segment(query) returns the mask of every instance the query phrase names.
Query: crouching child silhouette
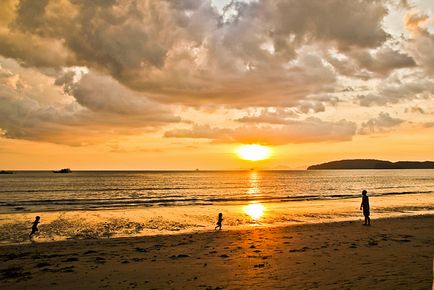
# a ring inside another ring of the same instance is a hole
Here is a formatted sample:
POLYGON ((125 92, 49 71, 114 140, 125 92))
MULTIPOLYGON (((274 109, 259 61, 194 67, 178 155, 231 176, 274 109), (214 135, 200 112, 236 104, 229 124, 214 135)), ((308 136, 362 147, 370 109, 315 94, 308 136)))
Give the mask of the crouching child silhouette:
POLYGON ((365 219, 364 224, 365 225, 370 225, 370 210, 369 199, 367 195, 367 191, 363 189, 362 194, 362 200, 360 208, 361 211, 363 208, 363 214, 365 219))
POLYGON ((30 235, 29 233, 29 238, 33 238, 32 237, 36 232, 38 232, 38 228, 37 227, 40 222, 39 223, 40 217, 41 216, 37 216, 36 215, 35 220, 32 224, 32 229, 30 235))
POLYGON ((216 224, 215 231, 218 227, 219 229, 220 231, 222 227, 222 220, 223 222, 222 213, 219 213, 218 216, 218 220, 216 224))

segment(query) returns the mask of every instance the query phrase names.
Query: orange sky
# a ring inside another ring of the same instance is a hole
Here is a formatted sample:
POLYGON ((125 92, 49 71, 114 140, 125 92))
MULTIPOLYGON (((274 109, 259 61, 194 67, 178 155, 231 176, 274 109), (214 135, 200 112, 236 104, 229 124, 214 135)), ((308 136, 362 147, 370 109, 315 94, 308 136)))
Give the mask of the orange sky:
POLYGON ((76 169, 239 169, 254 167, 268 169, 303 169, 312 164, 338 159, 371 158, 390 160, 434 160, 434 21, 434 2, 426 0, 378 2, 372 1, 318 1, 310 3, 303 1, 138 1, 120 1, 116 4, 69 0, 29 1, 7 0, 0 6, 0 169, 54 169, 68 167, 76 169), (254 143, 270 146, 274 152, 270 159, 256 162, 242 161, 234 152, 239 145, 254 143))

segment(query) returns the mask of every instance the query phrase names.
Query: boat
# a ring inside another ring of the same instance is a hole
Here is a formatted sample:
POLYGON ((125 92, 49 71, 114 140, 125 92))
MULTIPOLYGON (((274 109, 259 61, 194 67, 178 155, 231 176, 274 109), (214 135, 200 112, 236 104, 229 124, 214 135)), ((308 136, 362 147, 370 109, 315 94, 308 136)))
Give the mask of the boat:
POLYGON ((13 174, 13 172, 12 171, 8 171, 2 170, 1 169, 0 174, 13 174))
POLYGON ((67 168, 63 168, 65 169, 56 170, 58 171, 53 171, 53 173, 70 173, 72 172, 71 169, 67 168))

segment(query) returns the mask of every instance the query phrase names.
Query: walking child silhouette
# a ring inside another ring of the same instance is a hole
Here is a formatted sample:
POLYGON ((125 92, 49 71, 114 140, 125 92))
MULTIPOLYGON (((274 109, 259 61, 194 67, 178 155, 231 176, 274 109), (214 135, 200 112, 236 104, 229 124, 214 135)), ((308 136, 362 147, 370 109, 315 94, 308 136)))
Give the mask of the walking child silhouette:
POLYGON ((36 232, 38 232, 38 228, 37 227, 40 222, 40 216, 37 216, 36 215, 35 220, 32 224, 32 229, 30 235, 29 233, 29 238, 33 238, 32 237, 36 232))
POLYGON ((218 227, 219 229, 220 231, 222 227, 222 220, 223 222, 222 213, 219 213, 218 218, 218 220, 216 224, 215 231, 218 227))

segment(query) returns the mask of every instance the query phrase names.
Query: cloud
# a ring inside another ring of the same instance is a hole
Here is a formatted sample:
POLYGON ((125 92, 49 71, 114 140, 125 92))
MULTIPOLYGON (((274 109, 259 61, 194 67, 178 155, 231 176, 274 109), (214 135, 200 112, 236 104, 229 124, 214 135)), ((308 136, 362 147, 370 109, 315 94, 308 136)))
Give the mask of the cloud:
POLYGON ((417 71, 416 73, 411 73, 405 76, 397 75, 392 75, 387 79, 379 83, 376 91, 371 93, 358 95, 356 98, 361 106, 371 106, 376 105, 383 106, 389 104, 401 103, 405 101, 419 99, 432 99, 434 92, 434 82, 432 78, 417 71))
POLYGON ((0 127, 5 137, 10 138, 49 142, 76 146, 102 142, 119 134, 136 134, 154 130, 160 126, 170 123, 179 122, 180 118, 174 115, 170 110, 124 87, 110 77, 90 73, 75 82, 75 74, 69 71, 55 79, 31 69, 19 66, 16 62, 0 58, 0 127), (60 85, 64 87, 67 93, 60 89, 60 85))
MULTIPOLYGON (((189 136, 196 138, 203 136, 216 142, 246 142, 253 140, 277 144, 350 140, 356 130, 357 114, 348 121, 333 122, 344 118, 346 112, 336 110, 336 116, 330 117, 336 108, 358 105, 361 112, 367 107, 392 105, 416 99, 432 100, 434 89, 432 78, 434 71, 434 39, 430 15, 417 12, 417 6, 405 1, 398 3, 370 0, 351 1, 321 0, 230 1, 228 5, 218 11, 209 0, 118 0, 96 1, 74 0, 5 0, 0 11, 0 62, 4 68, 0 77, 0 126, 9 138, 18 138, 68 144, 85 144, 120 134, 139 134, 166 130, 166 136, 176 137, 189 136), (410 9, 398 33, 387 26, 386 16, 391 15, 391 9, 410 9), (188 129, 161 129, 181 121, 182 114, 200 124, 188 129), (218 124, 208 125, 215 119, 203 107, 223 114, 218 124), (200 112, 200 117, 192 116, 187 112, 200 112), (354 88, 351 92, 342 90, 344 86, 354 88), (235 120, 238 127, 228 127, 235 120)), ((376 131, 388 128, 386 114, 365 122, 361 132, 376 131)))
MULTIPOLYGON (((171 1, 54 1, 50 0, 38 1, 21 0, 9 25, 3 28, 4 38, 0 38, 0 47, 9 47, 0 54, 21 60, 25 65, 44 66, 87 66, 92 70, 107 74, 133 90, 144 92, 150 97, 161 102, 189 105, 217 104, 229 106, 290 106, 309 95, 330 90, 335 82, 335 75, 331 67, 326 66, 319 54, 305 52, 310 46, 331 47, 343 52, 356 48, 364 49, 380 47, 389 37, 382 27, 381 23, 388 10, 378 1, 365 1, 347 2, 338 0, 322 1, 270 1, 232 2, 225 11, 231 11, 230 16, 220 14, 210 1, 189 0, 171 1), (39 47, 37 53, 24 42, 26 38, 39 47)), ((392 59, 392 66, 399 66, 409 60, 392 59)))
MULTIPOLYGON (((127 116, 131 117, 136 116, 142 120, 142 125, 145 125, 147 122, 151 124, 169 122, 176 122, 180 121, 180 117, 175 117, 168 109, 150 100, 141 94, 133 91, 123 86, 109 76, 104 76, 93 73, 88 73, 77 82, 70 87, 70 93, 80 105, 94 112, 99 112, 107 114, 114 114, 127 116)), ((71 77, 69 76, 68 82, 71 83, 71 77)), ((63 86, 67 86, 66 82, 63 86)))
POLYGON ((411 106, 413 107, 409 107, 405 109, 405 113, 410 113, 423 114, 427 114, 427 112, 425 110, 418 106, 411 106))
POLYGON ((429 25, 433 25, 433 23, 430 24, 430 16, 423 14, 408 13, 405 18, 405 25, 407 29, 411 34, 411 41, 408 42, 408 50, 413 56, 417 63, 427 71, 430 75, 434 74, 434 34, 429 31, 428 28, 429 25))
POLYGON ((394 118, 389 115, 389 113, 388 113, 383 112, 379 113, 378 117, 374 118, 362 123, 358 133, 363 135, 368 134, 388 132, 389 131, 393 128, 398 126, 404 122, 404 120, 398 118, 394 118))
POLYGON ((298 114, 292 110, 288 110, 279 108, 273 110, 270 108, 263 108, 253 113, 237 119, 235 120, 242 123, 256 123, 279 124, 284 124, 288 122, 289 118, 293 118, 298 116, 298 114))
POLYGON ((384 47, 373 53, 371 53, 365 50, 355 50, 351 52, 352 56, 357 63, 360 68, 366 69, 369 71, 386 75, 390 72, 397 69, 402 68, 414 67, 416 64, 413 58, 404 53, 397 51, 389 47, 384 47))
POLYGON ((245 144, 255 143, 271 145, 278 145, 317 142, 324 142, 328 141, 335 142, 351 140, 356 130, 356 125, 352 122, 344 120, 336 122, 326 122, 316 118, 309 118, 304 120, 288 121, 285 125, 277 126, 260 126, 252 125, 242 126, 235 128, 214 128, 207 125, 195 125, 188 129, 176 129, 165 132, 165 137, 176 138, 195 138, 208 139, 218 143, 247 143, 245 144))

